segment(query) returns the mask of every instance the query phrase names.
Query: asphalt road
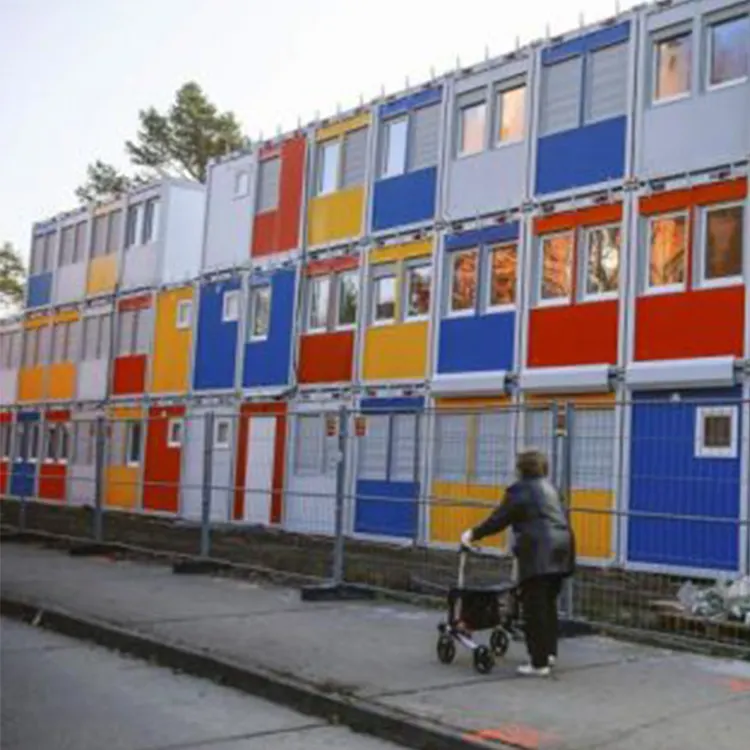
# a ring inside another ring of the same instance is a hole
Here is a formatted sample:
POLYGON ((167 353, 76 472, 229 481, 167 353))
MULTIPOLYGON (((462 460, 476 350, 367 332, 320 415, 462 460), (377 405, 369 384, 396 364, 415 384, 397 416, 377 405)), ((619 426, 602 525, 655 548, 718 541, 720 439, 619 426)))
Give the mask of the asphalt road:
POLYGON ((1 717, 0 747, 4 750, 259 750, 272 747, 276 750, 395 750, 393 745, 353 733, 342 727, 334 727, 287 709, 205 681, 181 675, 73 639, 4 618, 0 620, 0 673, 1 717))

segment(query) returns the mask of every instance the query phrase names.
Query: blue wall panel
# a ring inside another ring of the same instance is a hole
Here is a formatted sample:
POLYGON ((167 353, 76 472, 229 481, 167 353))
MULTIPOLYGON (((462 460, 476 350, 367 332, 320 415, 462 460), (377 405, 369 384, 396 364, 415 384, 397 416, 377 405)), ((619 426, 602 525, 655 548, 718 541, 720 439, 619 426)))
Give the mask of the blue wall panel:
POLYGON ((239 290, 241 286, 239 278, 207 283, 201 286, 194 368, 193 384, 194 390, 230 389, 234 387, 238 322, 222 322, 222 314, 224 291, 239 290))
POLYGON ((542 65, 549 65, 589 52, 616 44, 627 40, 630 35, 630 22, 626 21, 615 26, 610 26, 550 47, 542 49, 542 65))
POLYGON ((406 226, 431 219, 435 212, 435 206, 437 175, 437 167, 432 167, 403 175, 378 181, 374 185, 372 230, 378 231, 400 226, 406 226))
POLYGON ((272 281, 270 323, 268 337, 265 341, 247 342, 245 346, 242 383, 245 388, 288 384, 289 376, 295 296, 295 273, 292 269, 275 272, 272 281))
MULTIPOLYGON (((35 488, 35 481, 38 462, 24 459, 13 463, 9 483, 9 492, 12 497, 28 497, 33 496, 35 488)), ((38 412, 19 412, 17 416, 17 424, 26 423, 25 430, 30 430, 29 424, 40 422, 40 416, 38 412)), ((26 457, 30 453, 29 446, 30 433, 26 432, 25 452, 26 457)), ((41 455, 42 446, 41 444, 42 438, 38 435, 37 456, 41 455)))
POLYGON ((514 357, 515 312, 505 312, 476 316, 442 319, 440 326, 440 332, 437 371, 442 374, 466 372, 476 372, 513 369, 514 357))
POLYGON ((365 534, 410 538, 414 538, 417 532, 419 483, 358 480, 356 490, 355 532, 365 534))
MULTIPOLYGON (((736 405, 741 419, 740 389, 714 391, 683 391, 679 402, 666 402, 664 392, 635 394, 632 408, 630 486, 628 529, 628 559, 633 562, 735 571, 739 564, 740 458, 696 458, 695 453, 696 400, 703 400, 704 405, 717 404, 713 399, 722 399, 718 406, 736 405), (666 517, 649 517, 645 514, 662 514, 666 517)), ((742 427, 738 443, 742 444, 742 427)))
POLYGON ((549 135, 538 139, 536 171, 536 194, 546 194, 604 182, 611 179, 619 179, 624 175, 625 161, 626 127, 627 118, 623 116, 584 126, 576 129, 549 135))
POLYGON ((450 251, 490 244, 513 241, 518 238, 520 226, 519 221, 514 221, 495 226, 482 228, 454 234, 446 236, 444 246, 446 251, 450 251))
POLYGON ((386 118, 405 113, 413 109, 423 107, 440 102, 442 98, 442 87, 436 87, 423 90, 386 103, 380 106, 379 113, 381 118, 386 118))
POLYGON ((38 307, 50 304, 51 299, 52 281, 52 272, 48 272, 37 275, 29 276, 27 284, 27 307, 31 308, 38 307))

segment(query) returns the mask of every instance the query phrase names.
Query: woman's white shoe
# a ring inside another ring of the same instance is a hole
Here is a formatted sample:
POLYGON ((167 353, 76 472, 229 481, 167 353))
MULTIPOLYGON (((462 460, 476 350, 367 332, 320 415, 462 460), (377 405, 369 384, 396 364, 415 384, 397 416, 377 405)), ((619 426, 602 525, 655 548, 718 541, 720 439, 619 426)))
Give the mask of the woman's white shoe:
POLYGON ((517 671, 518 675, 528 677, 548 677, 551 673, 550 667, 548 666, 537 668, 529 664, 518 666, 517 671))

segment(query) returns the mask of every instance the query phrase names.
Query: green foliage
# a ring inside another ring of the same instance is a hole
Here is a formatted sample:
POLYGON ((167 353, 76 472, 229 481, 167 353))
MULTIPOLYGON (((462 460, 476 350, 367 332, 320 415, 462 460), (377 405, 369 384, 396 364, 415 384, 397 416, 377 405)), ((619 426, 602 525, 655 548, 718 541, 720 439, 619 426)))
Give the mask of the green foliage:
POLYGON ((24 285, 26 273, 23 263, 18 253, 10 242, 4 242, 0 248, 0 308, 12 308, 22 304, 24 295, 24 285))

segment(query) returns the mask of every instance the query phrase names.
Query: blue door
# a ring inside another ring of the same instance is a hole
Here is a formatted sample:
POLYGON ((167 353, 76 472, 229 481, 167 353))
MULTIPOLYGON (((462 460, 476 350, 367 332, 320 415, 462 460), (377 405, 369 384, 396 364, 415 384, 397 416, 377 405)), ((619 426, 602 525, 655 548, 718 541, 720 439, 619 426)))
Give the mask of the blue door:
POLYGON ((10 493, 11 497, 30 497, 34 495, 35 489, 35 482, 41 447, 41 431, 40 416, 38 412, 22 412, 17 415, 16 432, 16 445, 14 453, 15 459, 11 470, 10 493))

